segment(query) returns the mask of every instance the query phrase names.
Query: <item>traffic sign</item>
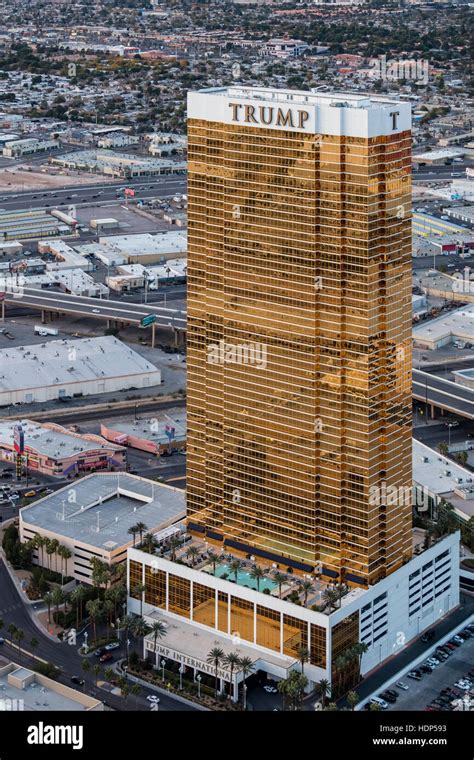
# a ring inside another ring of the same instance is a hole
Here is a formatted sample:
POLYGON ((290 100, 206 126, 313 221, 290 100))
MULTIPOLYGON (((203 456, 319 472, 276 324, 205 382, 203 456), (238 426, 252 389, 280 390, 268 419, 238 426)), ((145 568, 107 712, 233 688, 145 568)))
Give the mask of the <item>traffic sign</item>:
POLYGON ((140 326, 145 327, 156 322, 157 317, 156 314, 151 314, 141 319, 140 326))

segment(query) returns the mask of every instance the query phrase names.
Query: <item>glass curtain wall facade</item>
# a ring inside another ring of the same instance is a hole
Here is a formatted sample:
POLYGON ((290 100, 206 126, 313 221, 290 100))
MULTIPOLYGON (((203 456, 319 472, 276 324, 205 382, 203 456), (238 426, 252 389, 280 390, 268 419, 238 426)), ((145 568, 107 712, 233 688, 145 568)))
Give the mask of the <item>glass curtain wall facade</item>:
POLYGON ((188 392, 187 505, 190 521, 221 536, 312 564, 320 563, 333 577, 360 584, 373 583, 399 567, 411 553, 411 455, 411 131, 367 138, 316 134, 191 118, 188 123, 188 392))

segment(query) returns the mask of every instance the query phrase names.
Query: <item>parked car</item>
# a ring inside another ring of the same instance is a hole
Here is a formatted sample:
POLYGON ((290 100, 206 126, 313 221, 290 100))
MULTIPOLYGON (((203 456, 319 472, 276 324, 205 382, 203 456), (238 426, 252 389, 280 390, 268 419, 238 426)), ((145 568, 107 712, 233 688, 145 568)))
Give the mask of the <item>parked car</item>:
POLYGON ((112 642, 108 644, 104 648, 107 652, 120 648, 120 642, 112 642))
POLYGON ((0 645, 3 645, 5 641, 6 640, 2 637, 0 637, 0 645))
POLYGON ((85 682, 84 681, 84 680, 76 676, 72 676, 71 678, 71 682, 80 686, 83 686, 85 682))
POLYGON ((409 690, 409 687, 401 681, 397 681, 395 685, 399 688, 403 690, 409 690))
POLYGON ((29 498, 33 497, 36 495, 36 491, 34 490, 30 490, 24 493, 24 497, 29 498))
POLYGON ((430 641, 434 638, 435 634, 436 633, 432 630, 426 632, 422 635, 421 640, 424 644, 430 641))
POLYGON ((384 710, 388 709, 388 703, 384 700, 379 697, 373 697, 369 700, 371 704, 375 704, 379 707, 384 710))
POLYGON ((420 681, 421 679, 421 674, 412 671, 408 673, 407 676, 408 677, 414 680, 420 681))
POLYGON ((457 643, 461 646, 464 642, 463 638, 458 635, 454 635, 456 636, 453 636, 452 641, 457 643))

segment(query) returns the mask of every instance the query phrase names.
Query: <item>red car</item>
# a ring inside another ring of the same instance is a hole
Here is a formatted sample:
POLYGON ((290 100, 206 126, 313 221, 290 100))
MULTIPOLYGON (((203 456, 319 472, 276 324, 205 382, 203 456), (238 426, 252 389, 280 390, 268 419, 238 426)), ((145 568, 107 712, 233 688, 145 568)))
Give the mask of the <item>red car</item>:
POLYGON ((111 652, 107 652, 101 656, 99 660, 102 663, 108 662, 112 660, 113 660, 113 655, 111 652))

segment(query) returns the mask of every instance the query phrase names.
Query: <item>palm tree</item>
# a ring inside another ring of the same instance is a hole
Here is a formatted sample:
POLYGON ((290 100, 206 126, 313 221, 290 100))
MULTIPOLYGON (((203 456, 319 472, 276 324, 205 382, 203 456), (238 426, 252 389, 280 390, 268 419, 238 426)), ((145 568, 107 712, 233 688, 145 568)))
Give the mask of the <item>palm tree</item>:
POLYGON ((136 536, 139 531, 137 525, 133 525, 128 529, 127 533, 133 536, 133 547, 135 547, 136 540, 136 536))
POLYGON ((146 589, 145 585, 143 584, 136 584, 131 590, 131 595, 134 597, 139 597, 140 603, 140 617, 142 617, 143 613, 143 595, 146 589))
POLYGON ((150 632, 150 627, 141 616, 134 618, 132 623, 131 628, 133 634, 137 639, 141 639, 141 647, 143 650, 143 640, 146 635, 150 632))
POLYGON ((234 559, 230 562, 229 567, 230 571, 234 574, 235 581, 237 584, 238 578, 238 574, 242 567, 242 562, 238 559, 234 559))
POLYGON ((93 600, 89 600, 86 604, 86 609, 89 616, 92 622, 93 628, 93 640, 95 641, 97 638, 97 622, 99 621, 103 611, 102 606, 102 602, 97 599, 93 600))
POLYGON ((101 671, 101 667, 99 663, 96 663, 92 668, 94 675, 95 686, 97 687, 98 677, 101 671))
POLYGON ((138 683, 134 683, 130 688, 130 692, 135 698, 135 706, 137 709, 138 703, 138 696, 140 695, 141 691, 141 687, 138 683))
POLYGON ((297 650, 298 659, 301 665, 301 673, 305 674, 304 673, 304 665, 309 661, 309 657, 310 653, 308 648, 304 646, 299 646, 297 650))
POLYGON ((321 679, 317 684, 316 682, 315 688, 316 692, 321 698, 322 709, 324 710, 325 708, 326 697, 331 697, 331 689, 330 682, 325 679, 321 679))
POLYGON ((76 629, 79 629, 80 623, 82 620, 82 603, 85 593, 85 588, 80 585, 75 587, 71 593, 71 601, 75 607, 76 613, 76 629))
POLYGON ((192 545, 188 548, 186 552, 186 556, 191 559, 192 568, 193 566, 194 568, 196 562, 196 558, 200 555, 200 551, 197 546, 192 545))
POLYGON ((51 570, 51 556, 55 553, 56 549, 54 542, 54 540, 48 539, 47 538, 46 548, 46 552, 48 559, 48 569, 51 570))
POLYGON ((36 637, 32 637, 30 642, 30 646, 34 656, 34 651, 36 650, 39 645, 39 641, 36 637))
POLYGON ((347 585, 343 583, 339 583, 335 585, 334 591, 335 595, 340 607, 341 607, 341 602, 342 598, 348 591, 349 590, 347 585))
POLYGON ((15 631, 14 636, 15 639, 18 643, 18 648, 19 658, 21 661, 21 642, 24 638, 25 634, 23 630, 19 628, 15 631))
POLYGON ((115 675, 115 671, 110 667, 109 667, 105 669, 104 674, 105 679, 109 682, 113 679, 115 675))
POLYGON ((213 665, 215 670, 215 698, 217 701, 218 685, 218 671, 222 661, 225 655, 223 650, 219 647, 215 647, 210 650, 207 656, 207 663, 213 665))
POLYGON ((64 595, 60 588, 55 588, 52 593, 52 602, 56 609, 56 623, 59 624, 59 606, 63 603, 64 599, 64 595))
POLYGON ((216 553, 212 551, 208 551, 208 557, 213 567, 213 573, 215 576, 217 564, 221 564, 222 560, 221 556, 216 553))
POLYGON ((286 582, 287 578, 283 573, 278 572, 273 575, 274 581, 278 584, 279 592, 279 596, 281 599, 282 585, 286 582))
POLYGON ((361 670, 361 663, 363 655, 367 652, 369 648, 367 644, 363 642, 358 642, 351 647, 351 651, 352 655, 358 659, 358 674, 357 681, 360 681, 361 675, 360 676, 361 670))
POLYGON ((336 609, 337 598, 334 591, 332 589, 328 588, 323 592, 323 598, 325 602, 329 607, 330 612, 332 608, 336 609))
POLYGON ((54 554, 55 564, 55 572, 57 572, 57 566, 58 552, 60 545, 60 543, 58 539, 52 539, 51 542, 52 554, 54 554))
POLYGON ((250 657, 244 656, 246 657, 239 658, 239 668, 243 675, 243 708, 246 712, 246 686, 245 681, 248 676, 254 669, 254 663, 250 657))
POLYGON ((259 592, 260 582, 265 576, 263 569, 258 566, 254 566, 249 572, 249 576, 256 582, 257 590, 259 592))
POLYGON ((11 623, 8 627, 7 630, 10 636, 10 642, 13 646, 13 642, 17 628, 15 624, 11 623))
POLYGON ((169 541, 169 546, 171 553, 171 561, 175 562, 176 554, 176 549, 181 546, 181 542, 179 538, 176 536, 172 536, 169 541))
POLYGON ((150 554, 152 554, 154 549, 157 545, 157 542, 154 537, 153 533, 149 532, 147 532, 143 537, 143 547, 141 548, 146 548, 150 554))
POLYGON ((303 600, 304 606, 306 606, 309 593, 314 589, 313 583, 309 580, 305 579, 301 581, 300 580, 299 585, 300 590, 303 594, 303 600))
POLYGON ((347 693, 347 694, 346 698, 348 703, 351 708, 352 711, 354 711, 355 706, 359 701, 359 696, 357 692, 352 690, 347 693))
MULTIPOLYGON (((91 670, 91 665, 88 659, 87 658, 83 658, 81 663, 81 667, 85 675, 91 670)), ((85 690, 85 681, 83 686, 84 692, 85 690)))
POLYGON ((46 592, 48 593, 44 594, 43 601, 47 604, 48 614, 48 621, 50 625, 51 623, 51 607, 53 603, 53 596, 51 592, 46 592))
POLYGON ((62 558, 64 561, 64 567, 63 578, 68 576, 68 560, 72 557, 72 553, 70 549, 68 547, 64 546, 62 548, 62 558))
POLYGON ((223 664, 230 669, 230 680, 231 684, 229 696, 231 699, 233 696, 233 686, 234 688, 233 676, 234 670, 238 670, 240 663, 240 658, 236 653, 230 652, 224 656, 223 660, 223 664))
POLYGON ((140 545, 142 542, 144 530, 145 532, 148 528, 148 526, 144 523, 142 522, 138 522, 135 526, 136 529, 139 534, 139 539, 140 545))
POLYGON ((167 633, 167 629, 161 621, 155 621, 150 628, 150 633, 153 634, 154 647, 154 651, 156 652, 157 640, 165 637, 167 633))

